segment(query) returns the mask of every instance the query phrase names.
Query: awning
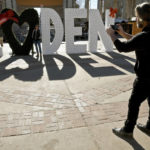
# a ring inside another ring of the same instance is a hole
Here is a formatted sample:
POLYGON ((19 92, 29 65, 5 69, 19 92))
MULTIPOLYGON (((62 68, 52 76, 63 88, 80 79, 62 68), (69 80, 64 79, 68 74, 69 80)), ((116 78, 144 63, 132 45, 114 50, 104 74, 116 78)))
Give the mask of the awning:
POLYGON ((62 6, 63 2, 63 0, 16 0, 17 4, 21 6, 29 6, 38 7, 42 6, 46 7, 55 6, 62 6))

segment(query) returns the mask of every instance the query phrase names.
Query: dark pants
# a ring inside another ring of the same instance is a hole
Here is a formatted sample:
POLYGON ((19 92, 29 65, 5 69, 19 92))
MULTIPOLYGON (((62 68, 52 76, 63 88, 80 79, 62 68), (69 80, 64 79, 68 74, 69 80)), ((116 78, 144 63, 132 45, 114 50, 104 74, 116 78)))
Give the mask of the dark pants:
MULTIPOLYGON (((133 84, 133 88, 131 96, 129 100, 128 109, 128 113, 127 120, 126 120, 124 128, 126 132, 133 132, 134 128, 135 127, 139 112, 139 108, 142 102, 147 99, 148 101, 149 109, 150 107, 150 80, 138 78, 136 78, 133 84)), ((147 127, 150 128, 150 108, 149 110, 149 117, 147 123, 147 127)))
POLYGON ((36 40, 38 41, 34 41, 35 46, 37 54, 39 54, 40 53, 41 55, 41 44, 40 40, 36 40))

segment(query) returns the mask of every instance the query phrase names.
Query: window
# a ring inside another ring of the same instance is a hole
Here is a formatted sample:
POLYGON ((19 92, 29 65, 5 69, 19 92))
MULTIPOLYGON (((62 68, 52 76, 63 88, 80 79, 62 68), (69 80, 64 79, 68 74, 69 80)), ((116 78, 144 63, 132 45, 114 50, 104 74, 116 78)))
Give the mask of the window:
POLYGON ((85 8, 85 0, 74 0, 76 5, 78 5, 78 8, 85 8))
POLYGON ((89 4, 89 8, 92 9, 97 9, 98 7, 98 0, 90 0, 89 4))

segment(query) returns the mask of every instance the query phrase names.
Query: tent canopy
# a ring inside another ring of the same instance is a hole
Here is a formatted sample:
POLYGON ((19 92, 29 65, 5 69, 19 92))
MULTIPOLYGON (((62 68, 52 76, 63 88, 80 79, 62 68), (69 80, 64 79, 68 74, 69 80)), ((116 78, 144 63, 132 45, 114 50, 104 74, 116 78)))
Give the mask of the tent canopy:
POLYGON ((29 6, 38 7, 42 6, 46 7, 55 6, 60 6, 61 5, 62 7, 63 1, 64 0, 16 0, 17 4, 23 6, 29 6))

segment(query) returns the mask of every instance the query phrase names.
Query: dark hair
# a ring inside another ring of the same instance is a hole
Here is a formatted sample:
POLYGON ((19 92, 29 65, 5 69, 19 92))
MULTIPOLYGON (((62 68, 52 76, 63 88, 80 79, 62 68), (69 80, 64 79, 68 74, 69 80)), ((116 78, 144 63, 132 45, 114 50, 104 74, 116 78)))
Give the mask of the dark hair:
POLYGON ((150 3, 146 2, 143 3, 136 6, 135 10, 138 15, 138 16, 142 21, 146 21, 150 22, 150 3))

